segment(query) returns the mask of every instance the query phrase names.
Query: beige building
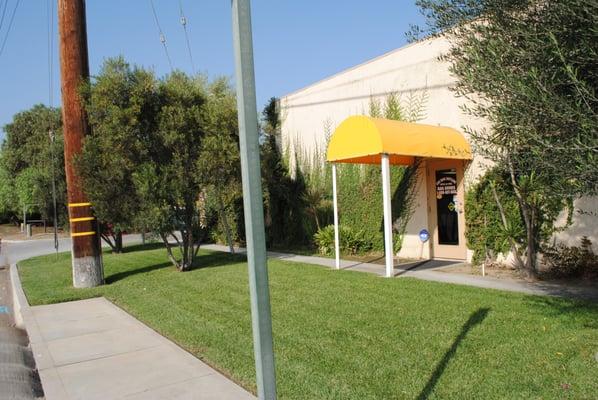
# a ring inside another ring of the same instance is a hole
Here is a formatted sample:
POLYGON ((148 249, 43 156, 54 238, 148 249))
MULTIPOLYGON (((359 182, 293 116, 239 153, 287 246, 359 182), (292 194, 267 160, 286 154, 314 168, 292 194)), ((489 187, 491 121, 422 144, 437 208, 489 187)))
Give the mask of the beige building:
MULTIPOLYGON (((327 138, 344 119, 352 115, 367 115, 371 98, 382 101, 391 93, 397 94, 403 105, 408 107, 414 99, 424 99, 421 117, 418 123, 451 127, 460 131, 466 137, 463 127, 478 129, 485 126, 485 121, 474 119, 460 109, 464 99, 457 98, 450 89, 456 79, 450 74, 448 64, 439 60, 439 56, 448 50, 449 42, 441 37, 411 44, 349 69, 282 97, 280 103, 283 147, 291 152, 300 151, 309 154, 325 151, 327 138)), ((471 252, 466 248, 464 235, 466 212, 463 207, 465 190, 484 170, 488 162, 477 156, 469 164, 459 160, 447 161, 431 161, 424 164, 418 188, 417 207, 408 225, 399 256, 411 258, 426 258, 471 259, 471 252), (454 176, 457 182, 457 192, 452 200, 451 224, 457 226, 450 226, 450 240, 441 230, 448 228, 441 226, 447 215, 441 215, 441 209, 444 205, 436 197, 438 184, 443 177, 445 181, 454 176), (430 240, 424 244, 419 237, 419 232, 426 228, 430 233, 430 240)), ((577 244, 582 235, 588 235, 598 251, 598 213, 593 216, 576 214, 573 225, 566 231, 559 234, 557 239, 570 244, 577 244)), ((583 199, 576 204, 585 211, 598 212, 598 205, 597 199, 583 199)))

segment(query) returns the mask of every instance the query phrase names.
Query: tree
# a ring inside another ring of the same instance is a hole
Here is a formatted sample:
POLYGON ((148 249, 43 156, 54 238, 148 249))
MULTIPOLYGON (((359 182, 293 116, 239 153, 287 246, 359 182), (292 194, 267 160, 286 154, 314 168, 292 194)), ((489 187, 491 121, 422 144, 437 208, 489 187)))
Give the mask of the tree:
POLYGON ((200 245, 212 228, 216 218, 210 205, 215 203, 225 226, 229 230, 224 216, 230 194, 238 184, 240 178, 237 122, 235 97, 227 80, 220 78, 210 82, 207 77, 200 75, 191 77, 177 71, 161 79, 155 78, 153 72, 129 65, 123 58, 119 57, 105 62, 98 76, 82 88, 87 112, 93 131, 85 141, 83 151, 78 160, 87 189, 87 193, 95 206, 97 215, 105 223, 103 236, 117 252, 122 248, 121 234, 129 228, 156 232, 164 243, 170 260, 181 272, 191 268, 200 245))
POLYGON ((230 252, 234 254, 234 246, 233 235, 229 221, 228 212, 237 197, 241 196, 241 178, 238 127, 236 100, 234 92, 226 78, 218 78, 208 86, 208 100, 205 106, 205 122, 206 132, 199 160, 199 169, 202 174, 202 180, 213 197, 219 220, 222 224, 230 252))
POLYGON ((263 142, 261 148, 261 158, 262 184, 264 192, 264 203, 266 238, 267 246, 285 246, 306 244, 310 236, 306 234, 305 213, 307 209, 306 184, 296 158, 293 159, 294 165, 294 176, 292 176, 283 158, 276 139, 279 135, 280 119, 277 98, 271 98, 262 112, 262 118, 263 142))
POLYGON ((1 146, 0 159, 0 180, 4 184, 0 192, 0 212, 12 214, 13 218, 21 216, 24 209, 30 212, 39 213, 43 219, 53 220, 52 186, 52 161, 54 164, 57 197, 58 219, 57 224, 63 224, 67 222, 66 205, 66 184, 64 170, 63 144, 61 114, 59 109, 49 108, 43 105, 36 105, 30 109, 16 114, 11 122, 4 127, 7 136, 1 146), (50 138, 50 130, 56 135, 53 143, 50 138), (52 156, 52 150, 55 155, 54 162, 52 156))
POLYGON ((0 221, 4 222, 7 221, 17 221, 14 211, 17 200, 14 188, 14 180, 9 175, 3 166, 2 153, 0 153, 0 221))
POLYGON ((140 200, 133 181, 133 175, 148 155, 148 150, 145 146, 145 139, 149 133, 155 131, 155 114, 158 110, 157 81, 152 72, 136 67, 132 67, 121 57, 106 60, 97 76, 82 88, 85 105, 92 131, 86 138, 80 157, 76 160, 88 196, 101 223, 101 237, 117 253, 122 252, 122 233, 132 228, 140 208, 140 200))
POLYGON ((481 0, 477 1, 419 0, 418 4, 427 20, 427 27, 413 29, 414 33, 443 34, 451 41, 452 46, 445 58, 451 65, 451 71, 458 78, 455 92, 469 100, 467 111, 490 122, 491 130, 469 130, 477 151, 495 163, 509 179, 506 184, 516 197, 526 232, 524 269, 531 275, 536 275, 536 255, 544 237, 554 228, 555 216, 564 208, 571 210, 572 201, 579 196, 598 193, 598 99, 596 95, 598 76, 596 61, 598 54, 598 3, 581 0, 481 0))
POLYGON ((140 198, 140 211, 137 215, 137 225, 158 233, 165 245, 170 261, 181 271, 190 270, 206 230, 199 212, 205 203, 202 195, 206 185, 203 181, 200 160, 207 131, 206 112, 206 105, 209 100, 206 88, 206 79, 200 76, 191 78, 180 72, 175 72, 159 82, 158 93, 159 108, 156 116, 156 129, 148 131, 144 139, 144 145, 147 152, 147 158, 133 175, 136 189, 140 198), (173 239, 180 253, 179 259, 173 251, 168 241, 173 239))

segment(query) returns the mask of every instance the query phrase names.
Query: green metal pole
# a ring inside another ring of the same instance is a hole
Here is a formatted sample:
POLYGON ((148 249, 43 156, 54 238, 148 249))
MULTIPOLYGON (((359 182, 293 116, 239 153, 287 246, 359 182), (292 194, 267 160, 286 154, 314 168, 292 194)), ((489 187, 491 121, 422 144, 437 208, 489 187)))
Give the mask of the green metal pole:
POLYGON ((250 4, 250 0, 232 0, 232 12, 233 32, 236 72, 237 99, 239 126, 244 208, 250 293, 257 386, 259 400, 276 400, 276 386, 271 317, 265 240, 260 162, 260 151, 258 137, 258 117, 256 103, 250 4))

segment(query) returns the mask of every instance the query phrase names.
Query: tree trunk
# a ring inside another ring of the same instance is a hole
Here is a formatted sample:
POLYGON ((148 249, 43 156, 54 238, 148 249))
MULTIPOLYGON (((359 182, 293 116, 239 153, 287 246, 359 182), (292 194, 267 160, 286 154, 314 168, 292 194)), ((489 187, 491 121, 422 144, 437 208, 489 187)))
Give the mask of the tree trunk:
POLYGON ((234 246, 230 229, 224 208, 223 200, 222 199, 220 195, 221 194, 218 194, 219 202, 219 212, 225 232, 225 233, 229 247, 230 253, 233 254, 235 253, 234 246))
POLYGON ((176 259, 172 253, 168 240, 168 236, 160 232, 159 234, 165 246, 167 253, 168 258, 175 267, 180 270, 180 264, 176 259))
POLYGON ((115 248, 115 252, 120 254, 121 252, 122 254, 123 246, 123 236, 121 231, 117 231, 114 237, 115 248))
POLYGON ((528 277, 536 277, 536 258, 535 233, 537 228, 535 222, 533 208, 527 203, 519 189, 516 179, 513 165, 509 159, 508 163, 511 180, 521 213, 523 217, 526 229, 526 245, 527 249, 526 254, 525 271, 528 277))
POLYGON ((116 252, 115 248, 115 244, 111 239, 109 235, 102 233, 101 232, 101 237, 104 242, 109 245, 109 247, 114 251, 112 252, 116 252))
POLYGON ((122 253, 123 246, 122 239, 122 234, 121 232, 117 232, 110 235, 102 233, 101 235, 102 241, 103 239, 106 244, 108 244, 111 249, 113 253, 119 254, 122 253))
POLYGON ((314 215, 315 223, 316 223, 317 231, 320 231, 320 225, 318 215, 318 211, 316 207, 315 206, 312 210, 312 211, 314 215))
POLYGON ((183 238, 182 242, 183 242, 182 254, 181 271, 187 271, 191 268, 193 261, 194 256, 193 247, 194 242, 193 239, 193 219, 196 208, 193 207, 194 203, 193 199, 187 199, 185 206, 185 228, 183 233, 182 231, 183 238))
POLYGON ((536 257, 537 253, 536 244, 536 234, 537 226, 536 222, 535 213, 531 208, 529 217, 530 221, 530 227, 527 231, 527 253, 526 268, 530 277, 534 277, 537 275, 536 264, 536 257))
MULTIPOLYGON (((509 229, 508 225, 508 221, 506 217, 506 214, 498 196, 493 182, 492 181, 491 186, 492 193, 498 208, 504 228, 507 230, 509 229)), ((515 264, 518 269, 523 269, 525 266, 520 256, 519 249, 513 237, 508 237, 511 245, 511 250, 515 258, 515 264)))
POLYGON ((179 271, 183 272, 188 270, 190 266, 189 258, 190 258, 189 250, 191 233, 188 226, 182 233, 182 244, 181 253, 182 257, 181 261, 179 265, 179 271))
POLYGON ((197 246, 193 248, 194 259, 196 258, 200 248, 200 243, 198 242, 197 246))

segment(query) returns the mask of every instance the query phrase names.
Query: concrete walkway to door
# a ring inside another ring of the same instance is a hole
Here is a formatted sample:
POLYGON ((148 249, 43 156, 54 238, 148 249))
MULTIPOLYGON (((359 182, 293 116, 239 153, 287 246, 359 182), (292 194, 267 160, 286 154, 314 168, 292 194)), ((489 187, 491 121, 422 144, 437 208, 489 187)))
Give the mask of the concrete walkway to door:
POLYGON ((46 400, 141 399, 249 400, 255 397, 212 368, 159 334, 104 298, 100 298, 49 305, 29 307, 19 283, 15 265, 10 267, 13 291, 18 298, 18 311, 29 334, 31 347, 39 372, 46 400))
MULTIPOLYGON (((445 283, 473 286, 482 288, 518 292, 528 294, 570 298, 583 300, 598 301, 598 288, 586 286, 539 281, 533 282, 500 278, 485 277, 466 274, 442 272, 442 263, 434 260, 429 263, 437 263, 438 267, 420 262, 399 265, 394 268, 394 277, 408 277, 445 283)), ((307 256, 276 252, 268 252, 268 257, 294 262, 317 265, 330 268, 334 268, 335 259, 313 256, 307 256)), ((341 269, 371 273, 384 277, 384 265, 347 260, 341 260, 341 269)), ((229 252, 228 246, 218 245, 205 245, 201 248, 217 251, 229 252)), ((244 253, 245 249, 239 247, 238 252, 244 253)))

